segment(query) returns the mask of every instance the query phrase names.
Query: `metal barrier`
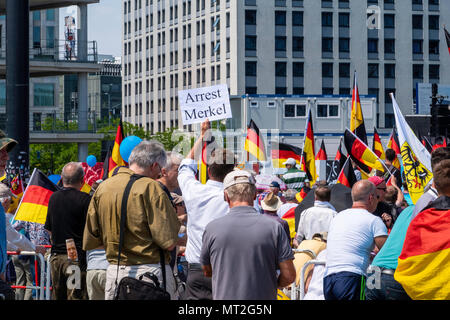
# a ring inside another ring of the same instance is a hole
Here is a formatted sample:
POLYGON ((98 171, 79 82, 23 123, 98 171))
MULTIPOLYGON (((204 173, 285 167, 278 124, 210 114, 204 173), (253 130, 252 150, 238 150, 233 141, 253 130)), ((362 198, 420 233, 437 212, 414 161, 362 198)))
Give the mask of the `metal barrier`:
POLYGON ((23 251, 19 252, 11 251, 7 251, 8 256, 9 255, 19 255, 34 256, 38 258, 40 262, 40 281, 38 281, 37 268, 37 260, 35 260, 35 281, 36 285, 34 286, 18 286, 14 285, 10 288, 17 289, 34 289, 38 291, 38 300, 43 300, 45 299, 44 292, 44 277, 45 261, 43 256, 41 253, 37 253, 33 251, 23 251))
POLYGON ((291 290, 291 300, 297 300, 297 299, 299 295, 299 300, 303 300, 305 293, 305 276, 304 274, 308 266, 313 264, 318 265, 325 265, 325 261, 314 260, 318 257, 317 256, 312 250, 306 249, 293 249, 294 254, 297 253, 305 253, 309 254, 312 258, 312 260, 305 262, 300 272, 300 278, 299 285, 297 288, 296 281, 293 282, 291 290))

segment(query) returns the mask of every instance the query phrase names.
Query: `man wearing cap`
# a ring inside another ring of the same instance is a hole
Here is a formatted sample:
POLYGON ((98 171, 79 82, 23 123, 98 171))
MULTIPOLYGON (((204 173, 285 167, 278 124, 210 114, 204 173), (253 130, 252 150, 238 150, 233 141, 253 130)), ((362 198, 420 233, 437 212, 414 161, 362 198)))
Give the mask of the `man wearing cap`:
POLYGON ((286 166, 287 171, 284 175, 283 173, 282 179, 285 183, 288 189, 294 189, 298 191, 299 193, 305 184, 305 183, 309 184, 307 176, 305 172, 296 168, 296 160, 292 158, 289 158, 282 164, 286 166))
POLYGON ((262 210, 261 204, 262 202, 269 193, 272 193, 280 198, 281 202, 284 203, 286 202, 285 198, 281 192, 280 190, 281 190, 280 184, 276 181, 272 181, 269 186, 269 189, 261 193, 257 198, 257 203, 259 207, 259 212, 262 213, 263 213, 263 208, 262 210))
POLYGON ((263 211, 263 214, 275 220, 279 223, 281 224, 287 235, 290 243, 291 240, 290 235, 289 225, 287 221, 280 218, 277 214, 278 209, 282 206, 282 202, 278 196, 277 196, 272 192, 270 192, 264 199, 261 203, 261 207, 263 211))
POLYGON ((277 296, 277 289, 287 286, 295 280, 296 273, 293 263, 294 256, 287 237, 281 225, 265 215, 259 215, 253 205, 256 194, 255 178, 246 170, 236 170, 228 174, 224 180, 224 197, 230 208, 228 214, 211 222, 206 226, 202 241, 202 249, 200 259, 205 276, 212 277, 212 291, 214 300, 275 300, 277 296), (277 269, 281 271, 277 277, 277 269))

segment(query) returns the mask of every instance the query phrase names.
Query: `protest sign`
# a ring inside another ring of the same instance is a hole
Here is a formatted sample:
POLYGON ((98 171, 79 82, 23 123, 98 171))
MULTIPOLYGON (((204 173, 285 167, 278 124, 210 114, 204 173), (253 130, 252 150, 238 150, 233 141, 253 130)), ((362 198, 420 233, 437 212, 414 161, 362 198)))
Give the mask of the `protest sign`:
POLYGON ((231 118, 232 116, 231 108, 229 98, 228 88, 226 84, 223 84, 214 86, 187 90, 183 90, 178 92, 182 121, 183 125, 198 123, 202 122, 208 118, 210 121, 231 118))

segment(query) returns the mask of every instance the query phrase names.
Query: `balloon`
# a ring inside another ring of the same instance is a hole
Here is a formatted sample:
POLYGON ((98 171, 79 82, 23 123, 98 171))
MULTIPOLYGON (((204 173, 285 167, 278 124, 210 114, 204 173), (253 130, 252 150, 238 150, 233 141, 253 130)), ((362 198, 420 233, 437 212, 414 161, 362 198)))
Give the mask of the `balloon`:
POLYGON ((128 136, 121 142, 119 150, 121 156, 124 161, 127 162, 132 151, 142 140, 142 139, 136 136, 128 136))
POLYGON ((95 166, 97 162, 97 160, 95 156, 93 155, 89 155, 86 159, 86 163, 91 167, 95 166))
POLYGON ((50 181, 52 181, 55 185, 60 181, 61 177, 60 175, 54 174, 49 176, 48 177, 50 181))

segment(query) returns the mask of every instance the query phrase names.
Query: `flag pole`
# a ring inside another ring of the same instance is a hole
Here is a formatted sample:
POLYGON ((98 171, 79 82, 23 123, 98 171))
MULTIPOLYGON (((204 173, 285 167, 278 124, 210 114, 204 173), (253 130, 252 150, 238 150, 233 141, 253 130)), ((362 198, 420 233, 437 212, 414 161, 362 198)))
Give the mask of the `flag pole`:
MULTIPOLYGON (((14 215, 12 221, 14 221, 17 214, 18 213, 23 200, 25 197, 26 193, 28 189, 28 184, 27 187, 23 192, 23 194, 18 205, 14 215)), ((32 174, 30 178, 30 182, 31 181, 36 172, 36 170, 38 169, 34 168, 32 174)), ((20 173, 19 176, 20 178, 20 173)))

